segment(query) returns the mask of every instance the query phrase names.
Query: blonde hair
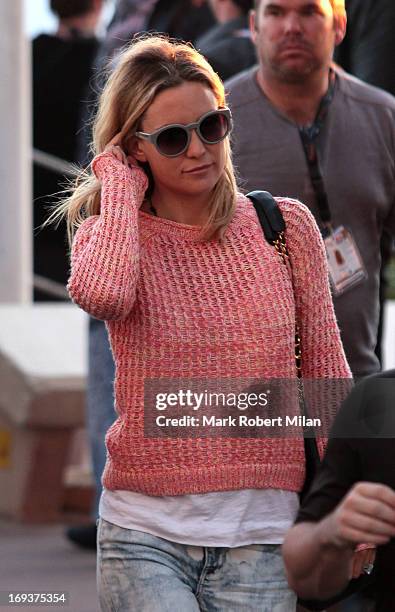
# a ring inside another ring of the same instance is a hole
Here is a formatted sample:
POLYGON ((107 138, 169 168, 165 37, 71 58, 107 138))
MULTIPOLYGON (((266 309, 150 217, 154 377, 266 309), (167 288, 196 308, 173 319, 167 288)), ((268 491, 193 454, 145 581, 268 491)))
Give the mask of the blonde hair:
MULTIPOLYGON (((174 41, 164 36, 145 35, 134 41, 119 55, 116 66, 109 77, 100 98, 98 110, 93 127, 93 138, 91 149, 93 156, 101 153, 109 142, 117 133, 121 133, 121 146, 125 148, 138 129, 144 114, 158 93, 165 89, 177 86, 186 81, 199 82, 211 89, 215 96, 219 106, 225 106, 225 94, 222 82, 206 60, 192 46, 174 41)), ((61 201, 48 221, 59 221, 64 217, 67 221, 68 237, 71 244, 75 231, 86 218, 100 213, 100 183, 90 170, 84 170, 79 173, 70 196, 61 201)), ((229 138, 224 141, 225 151, 225 169, 213 190, 209 205, 209 217, 206 225, 202 231, 202 239, 207 240, 215 237, 221 239, 234 213, 236 203, 237 187, 231 157, 229 138)))

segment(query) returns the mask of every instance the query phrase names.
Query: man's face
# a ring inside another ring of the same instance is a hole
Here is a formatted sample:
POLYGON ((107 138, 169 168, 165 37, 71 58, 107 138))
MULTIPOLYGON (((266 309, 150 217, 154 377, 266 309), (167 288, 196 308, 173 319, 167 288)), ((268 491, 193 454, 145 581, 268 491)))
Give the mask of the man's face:
POLYGON ((208 0, 208 4, 209 4, 211 10, 215 17, 217 17, 221 2, 219 1, 221 0, 208 0))
POLYGON ((303 82, 315 72, 329 66, 335 45, 340 43, 344 35, 345 27, 345 19, 335 18, 330 0, 261 0, 257 10, 251 14, 251 28, 254 41, 256 45, 260 63, 264 71, 269 71, 272 76, 284 82, 293 83, 303 82))

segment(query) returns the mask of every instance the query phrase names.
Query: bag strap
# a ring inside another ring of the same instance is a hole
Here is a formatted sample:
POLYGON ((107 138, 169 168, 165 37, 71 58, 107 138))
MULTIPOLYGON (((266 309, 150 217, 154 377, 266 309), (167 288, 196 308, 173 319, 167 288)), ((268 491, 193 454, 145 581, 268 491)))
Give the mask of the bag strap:
MULTIPOLYGON (((290 273, 293 290, 294 290, 292 263, 287 246, 285 234, 286 225, 280 209, 275 199, 269 192, 263 191, 254 191, 247 194, 247 196, 252 202, 256 211, 266 239, 269 243, 274 246, 280 257, 282 262, 290 273)), ((305 497, 310 488, 320 462, 316 436, 311 437, 304 437, 305 456, 306 464, 306 477, 304 486, 300 494, 301 500, 305 497)), ((302 358, 301 339, 298 322, 299 321, 295 320, 295 360, 298 382, 298 386, 299 404, 304 415, 308 416, 305 402, 302 377, 302 358)))
MULTIPOLYGON (((292 285, 294 289, 292 269, 292 265, 286 241, 285 233, 286 225, 281 211, 274 197, 268 191, 255 190, 246 195, 252 201, 266 239, 277 251, 283 263, 290 272, 292 285)), ((296 320, 295 325, 295 360, 298 379, 303 375, 301 371, 302 363, 301 338, 298 323, 296 320)))
POLYGON ((266 239, 271 245, 275 245, 276 240, 278 239, 281 233, 285 231, 285 221, 276 201, 270 193, 266 191, 255 190, 248 193, 247 196, 252 202, 256 211, 266 239))

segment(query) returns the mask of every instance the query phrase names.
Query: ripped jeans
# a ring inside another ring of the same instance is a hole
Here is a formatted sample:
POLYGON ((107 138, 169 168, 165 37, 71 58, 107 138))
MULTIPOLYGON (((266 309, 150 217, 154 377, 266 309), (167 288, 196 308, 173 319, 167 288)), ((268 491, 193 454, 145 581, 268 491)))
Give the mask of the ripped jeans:
POLYGON ((97 575, 99 599, 102 612, 293 612, 296 608, 296 596, 288 587, 279 545, 261 544, 230 548, 201 547, 179 544, 139 531, 118 527, 100 518, 98 532, 98 566, 97 575))

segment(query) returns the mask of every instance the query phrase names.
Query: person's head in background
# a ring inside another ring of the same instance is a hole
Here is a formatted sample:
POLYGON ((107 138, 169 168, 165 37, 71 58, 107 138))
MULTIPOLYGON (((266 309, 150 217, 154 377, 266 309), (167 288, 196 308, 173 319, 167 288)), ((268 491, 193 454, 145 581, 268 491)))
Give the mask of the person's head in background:
POLYGON ((63 38, 80 36, 81 37, 94 36, 99 23, 100 18, 103 6, 104 0, 50 0, 50 8, 53 14, 59 19, 57 35, 63 38))
POLYGON ((209 0, 210 7, 215 17, 219 23, 224 23, 247 15, 254 5, 254 0, 209 0))
POLYGON ((255 5, 250 18, 250 24, 253 40, 256 45, 261 77, 268 82, 292 85, 315 83, 326 78, 333 55, 334 48, 344 39, 346 24, 346 16, 344 0, 255 0, 255 5))

